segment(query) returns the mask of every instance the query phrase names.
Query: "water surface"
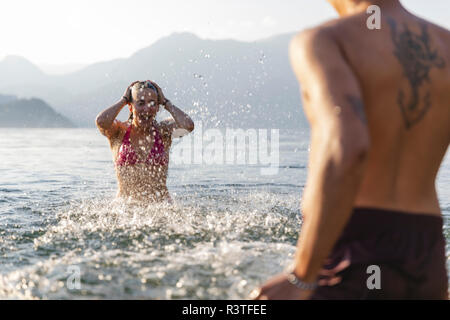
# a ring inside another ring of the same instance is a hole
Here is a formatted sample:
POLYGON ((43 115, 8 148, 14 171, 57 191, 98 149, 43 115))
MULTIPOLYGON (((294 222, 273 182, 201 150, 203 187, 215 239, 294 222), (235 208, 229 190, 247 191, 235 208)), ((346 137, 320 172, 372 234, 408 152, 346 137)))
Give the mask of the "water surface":
MULTIPOLYGON (((286 267, 292 259, 301 223, 299 206, 306 175, 308 148, 308 132, 280 130, 280 165, 278 174, 270 176, 261 175, 259 165, 174 165, 176 155, 172 154, 168 180, 168 187, 175 200, 175 205, 150 205, 144 209, 113 201, 117 187, 112 159, 107 140, 94 129, 0 129, 0 298, 77 299, 137 299, 245 299, 251 290, 286 267), (73 266, 80 270, 81 289, 68 289, 67 281, 73 266)), ((450 204, 450 159, 448 155, 440 171, 437 185, 441 208, 444 215, 448 257, 450 204)))

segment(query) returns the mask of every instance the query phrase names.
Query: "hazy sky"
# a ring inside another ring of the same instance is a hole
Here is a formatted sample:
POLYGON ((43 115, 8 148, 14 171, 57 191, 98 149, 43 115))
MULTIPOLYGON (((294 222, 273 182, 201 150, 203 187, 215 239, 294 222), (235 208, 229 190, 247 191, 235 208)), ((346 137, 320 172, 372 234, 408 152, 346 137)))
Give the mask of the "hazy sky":
MULTIPOLYGON (((221 39, 228 38, 250 41, 281 33, 299 30, 337 16, 331 6, 324 0, 281 0, 277 1, 261 0, 192 0, 188 1, 174 0, 157 1, 153 0, 38 0, 1 0, 0 5, 0 60, 6 55, 20 55, 39 65, 59 64, 85 64, 129 56, 138 50, 151 44, 156 40, 177 31, 187 31, 192 32, 203 38, 221 39)), ((450 0, 403 0, 402 3, 410 10, 439 24, 450 28, 450 0)))

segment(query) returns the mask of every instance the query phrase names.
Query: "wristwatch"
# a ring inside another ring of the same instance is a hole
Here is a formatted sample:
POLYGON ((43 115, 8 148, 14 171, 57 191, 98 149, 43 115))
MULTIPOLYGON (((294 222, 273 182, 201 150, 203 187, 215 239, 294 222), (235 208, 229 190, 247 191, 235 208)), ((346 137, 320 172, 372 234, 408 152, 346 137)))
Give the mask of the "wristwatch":
POLYGON ((292 284, 298 288, 302 290, 313 290, 317 288, 318 287, 318 283, 317 282, 309 283, 304 282, 298 278, 295 274, 293 268, 292 270, 287 272, 287 280, 292 284))

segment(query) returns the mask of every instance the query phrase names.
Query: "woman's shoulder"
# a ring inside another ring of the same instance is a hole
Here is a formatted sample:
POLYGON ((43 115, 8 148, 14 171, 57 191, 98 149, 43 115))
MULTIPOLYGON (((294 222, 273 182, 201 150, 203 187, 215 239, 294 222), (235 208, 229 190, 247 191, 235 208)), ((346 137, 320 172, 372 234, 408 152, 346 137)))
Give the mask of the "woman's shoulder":
POLYGON ((129 121, 121 121, 117 119, 114 120, 114 121, 118 127, 122 130, 126 130, 128 129, 130 125, 129 121))
POLYGON ((172 138, 169 132, 166 121, 164 120, 165 121, 157 122, 156 121, 155 128, 157 129, 159 134, 162 139, 164 144, 166 147, 170 147, 172 140, 172 138))
POLYGON ((190 133, 191 132, 187 130, 179 127, 173 118, 168 118, 162 121, 161 122, 161 126, 164 133, 167 136, 171 139, 180 138, 190 133))
POLYGON ((111 143, 112 143, 117 140, 121 140, 125 134, 129 127, 129 125, 128 121, 124 122, 121 121, 116 119, 113 124, 115 133, 110 139, 111 143))

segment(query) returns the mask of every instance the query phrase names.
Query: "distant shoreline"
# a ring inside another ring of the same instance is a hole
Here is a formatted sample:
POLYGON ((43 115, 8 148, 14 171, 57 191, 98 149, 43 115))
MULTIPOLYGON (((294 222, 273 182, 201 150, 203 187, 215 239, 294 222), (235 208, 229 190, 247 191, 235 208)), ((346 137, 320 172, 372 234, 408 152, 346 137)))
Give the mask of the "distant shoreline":
POLYGON ((0 105, 0 128, 73 128, 77 127, 74 123, 64 116, 58 113, 43 100, 34 98, 30 99, 18 99, 14 96, 0 96, 4 100, 0 105))

